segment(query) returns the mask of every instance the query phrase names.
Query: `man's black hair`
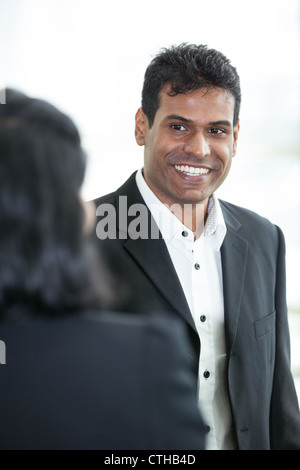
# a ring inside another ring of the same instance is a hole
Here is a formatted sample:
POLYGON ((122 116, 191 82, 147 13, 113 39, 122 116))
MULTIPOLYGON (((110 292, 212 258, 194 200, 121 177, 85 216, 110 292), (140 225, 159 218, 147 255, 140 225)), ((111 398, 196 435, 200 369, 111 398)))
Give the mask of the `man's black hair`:
POLYGON ((142 93, 142 107, 148 119, 149 127, 153 125, 155 116, 160 104, 159 95, 164 86, 168 84, 170 86, 169 95, 173 96, 193 90, 215 88, 220 88, 232 94, 235 100, 235 104, 233 121, 233 125, 236 126, 239 116, 241 99, 240 80, 236 68, 232 66, 229 60, 220 52, 214 49, 210 49, 205 45, 199 45, 183 43, 180 45, 162 49, 154 58, 146 69, 142 93))

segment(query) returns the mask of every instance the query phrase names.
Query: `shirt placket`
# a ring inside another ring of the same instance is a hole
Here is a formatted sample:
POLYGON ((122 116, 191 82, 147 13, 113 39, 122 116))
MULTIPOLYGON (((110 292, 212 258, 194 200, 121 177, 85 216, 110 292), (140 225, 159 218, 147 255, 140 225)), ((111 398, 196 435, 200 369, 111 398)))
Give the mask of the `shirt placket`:
POLYGON ((213 337, 213 321, 210 309, 210 304, 208 292, 210 291, 207 281, 205 261, 204 238, 202 238, 194 243, 193 255, 192 278, 192 286, 195 324, 200 338, 201 348, 199 364, 199 404, 206 422, 210 440, 212 439, 215 431, 213 412, 213 402, 215 382, 215 355, 213 337))

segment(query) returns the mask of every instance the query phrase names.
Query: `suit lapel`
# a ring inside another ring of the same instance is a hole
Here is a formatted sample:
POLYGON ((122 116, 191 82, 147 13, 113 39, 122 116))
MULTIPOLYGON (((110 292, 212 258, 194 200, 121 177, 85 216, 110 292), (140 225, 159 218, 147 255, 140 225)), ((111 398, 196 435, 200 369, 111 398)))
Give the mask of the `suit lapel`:
POLYGON ((224 217, 227 228, 227 233, 221 249, 222 259, 223 285, 224 303, 226 338, 226 344, 228 353, 230 353, 233 345, 237 330, 242 296, 243 291, 245 274, 248 252, 248 242, 237 234, 242 225, 230 214, 228 208, 221 203, 224 217))
POLYGON ((142 197, 136 185, 134 173, 129 179, 116 193, 116 198, 117 216, 119 232, 124 239, 124 249, 128 251, 148 277, 176 311, 195 329, 195 325, 185 296, 167 248, 159 232, 155 222, 142 197), (138 238, 133 240, 129 234, 129 228, 133 217, 127 217, 127 219, 118 215, 122 213, 137 204, 141 204, 147 208, 148 226, 148 235, 146 239, 138 238), (159 238, 151 239, 154 224, 156 228, 153 233, 159 234, 159 238), (120 198, 120 196, 126 196, 127 200, 120 198), (119 207, 122 200, 123 207, 119 207), (125 207, 126 202, 127 208, 125 207))
POLYGON ((152 240, 143 240, 141 239, 133 240, 129 238, 124 245, 125 249, 134 257, 136 261, 151 280, 172 306, 174 310, 179 312, 186 321, 195 329, 195 325, 182 288, 167 249, 165 243, 162 239, 152 240))

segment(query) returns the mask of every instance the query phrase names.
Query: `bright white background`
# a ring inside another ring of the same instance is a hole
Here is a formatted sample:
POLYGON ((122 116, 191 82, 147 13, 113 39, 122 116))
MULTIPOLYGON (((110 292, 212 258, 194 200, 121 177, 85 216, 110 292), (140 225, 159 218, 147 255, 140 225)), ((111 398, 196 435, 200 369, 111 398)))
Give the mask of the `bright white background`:
POLYGON ((287 245, 287 271, 288 303, 291 314, 300 310, 300 287, 299 276, 300 254, 300 0, 213 0, 153 0, 146 2, 133 0, 0 0, 0 85, 15 87, 26 93, 49 100, 71 116, 79 127, 85 147, 89 155, 89 163, 83 190, 84 198, 90 199, 114 190, 134 171, 143 165, 143 149, 136 145, 134 138, 134 115, 140 104, 143 77, 146 66, 160 48, 183 42, 203 43, 220 50, 229 57, 238 70, 241 78, 242 92, 241 127, 238 152, 228 179, 218 191, 218 196, 262 214, 281 227, 285 234, 287 245))

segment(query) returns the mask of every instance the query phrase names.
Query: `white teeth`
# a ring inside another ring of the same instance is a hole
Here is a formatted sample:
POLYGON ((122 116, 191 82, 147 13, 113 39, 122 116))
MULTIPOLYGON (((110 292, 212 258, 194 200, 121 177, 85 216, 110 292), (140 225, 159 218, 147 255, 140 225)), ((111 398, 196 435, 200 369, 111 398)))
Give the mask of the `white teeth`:
POLYGON ((198 175, 207 174, 210 170, 206 168, 193 167, 181 165, 175 165, 175 168, 180 171, 186 173, 190 175, 198 175))

